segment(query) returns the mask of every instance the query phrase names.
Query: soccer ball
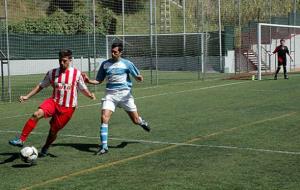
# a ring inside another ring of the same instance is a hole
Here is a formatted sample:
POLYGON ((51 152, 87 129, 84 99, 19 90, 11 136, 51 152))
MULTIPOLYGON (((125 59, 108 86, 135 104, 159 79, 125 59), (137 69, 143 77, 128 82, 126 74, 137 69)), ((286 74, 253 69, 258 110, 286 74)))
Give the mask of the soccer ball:
POLYGON ((38 150, 33 146, 29 147, 25 147, 21 149, 20 154, 21 160, 25 162, 25 163, 29 163, 31 164, 35 163, 35 162, 38 157, 38 150))

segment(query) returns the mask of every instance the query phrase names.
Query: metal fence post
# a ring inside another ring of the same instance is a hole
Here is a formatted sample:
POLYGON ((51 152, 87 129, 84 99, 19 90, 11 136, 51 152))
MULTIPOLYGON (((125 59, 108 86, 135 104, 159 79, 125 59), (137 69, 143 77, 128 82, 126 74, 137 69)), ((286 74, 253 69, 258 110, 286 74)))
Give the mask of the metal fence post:
MULTIPOLYGON (((293 24, 295 27, 296 23, 297 17, 297 11, 296 13, 297 9, 297 3, 296 1, 298 0, 294 0, 293 9, 294 7, 293 12, 293 24)), ((295 61, 296 57, 295 51, 296 49, 296 32, 294 27, 294 44, 293 42, 294 46, 294 52, 293 56, 294 64, 294 71, 296 68, 296 59, 295 61)))
POLYGON ((185 58, 186 50, 186 0, 183 0, 183 34, 184 32, 183 37, 183 54, 185 55, 183 55, 185 58))
POLYGON ((7 0, 5 0, 5 9, 6 31, 6 38, 7 54, 7 62, 8 78, 8 86, 9 102, 13 101, 12 100, 12 95, 11 90, 12 92, 11 86, 10 69, 10 58, 9 43, 9 39, 8 22, 8 5, 7 0))
POLYGON ((204 59, 205 61, 204 56, 204 47, 205 49, 204 42, 205 44, 204 35, 204 3, 203 1, 205 0, 202 0, 201 7, 201 17, 202 27, 201 25, 202 30, 201 33, 202 31, 201 36, 201 67, 202 79, 204 79, 203 75, 204 73, 204 67, 205 69, 204 64, 205 64, 204 59))
MULTIPOLYGON (((269 0, 269 22, 271 25, 272 21, 272 0, 269 0)), ((269 31, 269 38, 270 42, 269 49, 270 53, 272 50, 272 30, 270 26, 269 31)), ((271 56, 269 56, 269 68, 271 72, 271 56)))
POLYGON ((153 0, 151 0, 149 1, 150 5, 150 12, 149 10, 150 14, 150 19, 148 20, 150 20, 149 24, 150 30, 149 29, 150 33, 150 65, 151 63, 150 70, 151 84, 153 84, 153 16, 152 18, 153 14, 153 0))
POLYGON ((258 60, 258 68, 257 79, 260 80, 261 80, 261 25, 259 22, 257 25, 257 44, 258 60))
POLYGON ((239 34, 239 74, 241 71, 241 64, 242 58, 241 60, 242 56, 241 58, 242 54, 242 36, 241 21, 241 0, 238 0, 238 24, 239 32, 238 30, 239 34))
POLYGON ((158 64, 158 46, 157 31, 157 15, 156 11, 157 13, 156 7, 157 5, 156 0, 152 0, 154 1, 153 6, 154 4, 154 21, 155 37, 155 61, 156 77, 156 85, 158 85, 159 81, 158 64))
MULTIPOLYGON (((93 41, 94 57, 94 78, 96 75, 96 4, 95 0, 93 0, 93 41)), ((96 85, 94 85, 94 89, 96 92, 96 85)))
POLYGON ((123 34, 122 42, 124 48, 125 46, 125 0, 122 0, 122 36, 123 34))
POLYGON ((223 65, 222 50, 222 31, 221 16, 221 4, 220 0, 218 0, 218 16, 219 32, 219 51, 220 67, 220 72, 223 72, 223 65))

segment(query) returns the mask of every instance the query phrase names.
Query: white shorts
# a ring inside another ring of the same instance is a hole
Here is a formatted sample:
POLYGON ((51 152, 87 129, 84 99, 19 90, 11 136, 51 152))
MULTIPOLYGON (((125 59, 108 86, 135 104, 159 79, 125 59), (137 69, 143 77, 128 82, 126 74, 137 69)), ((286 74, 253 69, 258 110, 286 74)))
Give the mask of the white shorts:
POLYGON ((130 90, 120 90, 118 91, 106 91, 106 95, 105 96, 102 100, 102 110, 110 110, 113 112, 114 112, 116 107, 118 107, 122 108, 127 111, 132 112, 137 111, 137 108, 134 102, 134 99, 132 95, 131 94, 130 90))

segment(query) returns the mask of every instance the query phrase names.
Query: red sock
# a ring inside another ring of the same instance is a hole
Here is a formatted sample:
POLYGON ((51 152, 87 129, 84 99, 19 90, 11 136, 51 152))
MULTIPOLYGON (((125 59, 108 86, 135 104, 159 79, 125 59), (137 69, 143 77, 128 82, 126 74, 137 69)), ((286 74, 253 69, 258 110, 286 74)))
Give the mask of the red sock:
POLYGON ((37 122, 37 120, 31 119, 32 118, 28 119, 28 120, 23 128, 22 133, 20 137, 21 142, 22 141, 26 141, 26 140, 28 136, 31 132, 36 126, 37 122))

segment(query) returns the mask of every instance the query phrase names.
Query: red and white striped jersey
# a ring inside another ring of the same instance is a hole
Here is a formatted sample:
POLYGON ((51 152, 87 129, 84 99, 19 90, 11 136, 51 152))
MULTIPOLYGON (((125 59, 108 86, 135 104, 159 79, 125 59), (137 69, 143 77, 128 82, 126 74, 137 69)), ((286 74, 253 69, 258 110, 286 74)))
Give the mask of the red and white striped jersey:
POLYGON ((43 81, 40 82, 40 86, 43 88, 48 87, 50 84, 53 88, 53 92, 52 97, 59 105, 67 107, 76 107, 77 105, 78 89, 82 91, 83 91, 87 89, 80 71, 77 69, 71 67, 64 71, 66 72, 62 72, 61 73, 60 68, 56 68, 49 71, 48 72, 45 77, 43 81))

